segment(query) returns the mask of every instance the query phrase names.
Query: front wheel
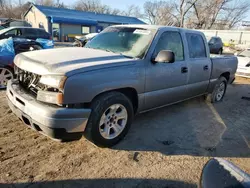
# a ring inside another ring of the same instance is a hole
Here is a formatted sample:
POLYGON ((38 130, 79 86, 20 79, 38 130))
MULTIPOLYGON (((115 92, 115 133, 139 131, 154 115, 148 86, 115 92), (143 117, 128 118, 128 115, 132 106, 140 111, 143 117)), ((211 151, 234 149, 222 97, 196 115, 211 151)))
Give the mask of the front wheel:
POLYGON ((7 68, 0 68, 0 89, 5 89, 7 85, 7 82, 12 79, 13 79, 13 73, 11 69, 6 67, 7 68))
POLYGON ((220 55, 224 54, 223 53, 223 50, 221 48, 218 53, 220 55))
POLYGON ((82 43, 79 41, 75 41, 73 44, 74 47, 82 47, 82 43))
POLYGON ((133 109, 131 102, 124 94, 117 92, 111 92, 102 95, 96 98, 92 104, 92 110, 85 133, 86 137, 92 141, 97 145, 103 147, 110 147, 114 145, 124 138, 128 131, 132 122, 134 114, 133 109))

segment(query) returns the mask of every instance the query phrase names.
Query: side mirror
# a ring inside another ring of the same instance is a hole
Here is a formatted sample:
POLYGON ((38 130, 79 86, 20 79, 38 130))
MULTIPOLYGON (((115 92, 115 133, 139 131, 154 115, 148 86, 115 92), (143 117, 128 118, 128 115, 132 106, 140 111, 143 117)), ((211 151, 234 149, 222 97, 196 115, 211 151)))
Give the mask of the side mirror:
POLYGON ((174 63, 175 61, 175 54, 171 51, 167 50, 163 50, 159 52, 156 57, 153 61, 153 62, 158 63, 174 63))

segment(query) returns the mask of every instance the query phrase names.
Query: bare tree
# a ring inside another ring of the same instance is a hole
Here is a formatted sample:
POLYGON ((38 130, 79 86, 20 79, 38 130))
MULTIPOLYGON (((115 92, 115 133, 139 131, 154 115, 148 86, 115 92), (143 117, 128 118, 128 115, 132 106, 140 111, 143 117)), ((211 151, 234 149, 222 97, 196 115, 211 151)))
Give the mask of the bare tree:
POLYGON ((101 0, 79 0, 74 4, 73 8, 77 10, 86 11, 95 12, 97 13, 112 14, 116 15, 121 13, 122 12, 118 9, 113 9, 107 5, 102 4, 100 1, 101 0))
POLYGON ((19 3, 12 4, 12 2, 11 1, 1 0, 0 1, 0 17, 11 18, 15 18, 19 19, 22 18, 21 16, 23 12, 24 12, 28 9, 29 5, 29 3, 24 3, 20 0, 17 2, 19 3))
POLYGON ((243 19, 248 11, 250 7, 250 2, 247 0, 202 0, 204 1, 199 1, 194 4, 193 7, 193 15, 190 16, 189 25, 191 27, 199 29, 210 29, 214 28, 217 29, 230 29, 233 27, 243 19))
POLYGON ((223 9, 221 17, 221 20, 223 20, 225 24, 225 28, 223 29, 230 29, 234 27, 245 18, 248 13, 248 12, 250 9, 250 2, 246 0, 236 0, 223 9))
POLYGON ((174 9, 173 4, 170 3, 166 1, 158 1, 150 2, 152 1, 148 1, 144 3, 144 18, 151 24, 170 25, 174 25, 175 23, 174 15, 173 13, 174 9))
POLYGON ((198 0, 179 0, 179 3, 174 3, 175 6, 177 11, 180 14, 174 17, 179 17, 178 22, 179 20, 179 27, 184 27, 184 21, 187 14, 190 10, 195 4, 198 0))
POLYGON ((54 6, 55 5, 55 1, 53 0, 35 0, 35 4, 39 5, 50 6, 54 6))
POLYGON ((120 13, 123 14, 121 15, 135 17, 139 18, 143 18, 143 14, 140 7, 135 5, 131 5, 129 6, 128 6, 126 10, 120 13))
POLYGON ((59 0, 35 0, 34 3, 38 5, 48 6, 62 8, 67 8, 67 7, 64 3, 59 0))

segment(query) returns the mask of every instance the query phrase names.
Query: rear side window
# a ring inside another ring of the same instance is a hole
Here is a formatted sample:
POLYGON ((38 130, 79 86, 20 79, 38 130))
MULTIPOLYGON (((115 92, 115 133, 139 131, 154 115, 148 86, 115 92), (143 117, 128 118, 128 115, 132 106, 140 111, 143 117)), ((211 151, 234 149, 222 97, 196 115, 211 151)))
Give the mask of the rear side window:
POLYGON ((35 29, 25 29, 25 35, 28 37, 37 37, 37 30, 35 29))
POLYGON ((45 31, 45 30, 40 29, 36 31, 38 32, 38 38, 49 39, 50 39, 50 34, 45 31))
POLYGON ((186 36, 188 44, 189 52, 189 57, 192 58, 203 58, 207 57, 206 52, 205 43, 201 35, 197 34, 189 33, 187 33, 186 36))

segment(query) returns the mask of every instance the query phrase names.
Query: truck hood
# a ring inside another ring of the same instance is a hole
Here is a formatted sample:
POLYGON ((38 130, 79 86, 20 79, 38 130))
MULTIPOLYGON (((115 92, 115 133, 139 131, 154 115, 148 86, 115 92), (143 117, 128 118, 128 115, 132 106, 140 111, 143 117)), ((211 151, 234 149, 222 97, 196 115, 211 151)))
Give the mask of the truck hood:
POLYGON ((16 66, 22 69, 36 74, 43 75, 53 74, 60 75, 67 75, 74 74, 80 72, 98 69, 116 66, 131 64, 134 60, 123 56, 123 55, 113 53, 100 50, 85 48, 73 47, 68 48, 63 48, 43 50, 38 51, 28 52, 22 53, 16 56, 14 61, 16 66))

